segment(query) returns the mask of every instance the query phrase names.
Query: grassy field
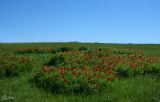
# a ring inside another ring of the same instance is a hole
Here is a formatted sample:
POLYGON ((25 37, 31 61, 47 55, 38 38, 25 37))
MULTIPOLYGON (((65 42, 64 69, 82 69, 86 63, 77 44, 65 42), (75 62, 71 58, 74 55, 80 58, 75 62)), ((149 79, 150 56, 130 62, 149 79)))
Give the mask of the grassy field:
MULTIPOLYGON (((129 51, 130 49, 135 50, 141 50, 145 56, 151 56, 156 57, 159 61, 160 55, 160 44, 113 44, 91 43, 36 43, 12 44, 8 44, 0 43, 0 55, 17 56, 16 60, 27 58, 25 62, 33 64, 32 68, 24 72, 22 71, 20 75, 16 70, 13 74, 8 72, 4 77, 0 78, 0 102, 56 102, 160 102, 160 69, 159 65, 155 73, 147 73, 140 74, 127 78, 123 77, 115 80, 109 83, 109 88, 105 91, 99 93, 87 94, 88 95, 81 93, 77 94, 71 93, 66 94, 60 93, 55 94, 42 88, 37 86, 32 80, 34 77, 35 70, 40 70, 42 66, 50 61, 53 56, 62 52, 66 52, 70 50, 65 48, 72 48, 72 50, 80 50, 81 47, 84 52, 87 50, 102 49, 118 49, 125 50, 129 51), (28 59, 32 60, 31 62, 27 60, 28 59), (53 49, 58 49, 56 51, 53 49)), ((2 57, 0 61, 2 61, 6 58, 2 57)), ((14 62, 11 66, 18 62, 14 62)), ((1 64, 0 68, 3 69, 1 64)), ((160 65, 160 62, 157 63, 160 65)), ((23 64, 20 66, 24 66, 23 64)))

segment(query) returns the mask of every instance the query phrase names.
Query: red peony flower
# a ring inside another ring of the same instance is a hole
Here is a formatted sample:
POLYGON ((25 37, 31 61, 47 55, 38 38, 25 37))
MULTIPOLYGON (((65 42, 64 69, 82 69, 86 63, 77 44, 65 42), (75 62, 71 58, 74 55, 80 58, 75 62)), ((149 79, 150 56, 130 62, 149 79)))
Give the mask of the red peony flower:
POLYGON ((87 80, 90 81, 91 79, 89 76, 87 80))
POLYGON ((84 67, 81 69, 84 71, 86 71, 86 68, 84 67))
POLYGON ((94 69, 94 76, 96 76, 96 69, 94 69))
POLYGON ((65 69, 61 68, 60 67, 59 72, 61 75, 64 75, 64 70, 65 69))
POLYGON ((110 75, 111 75, 112 72, 108 71, 110 72, 107 72, 108 77, 110 75))
POLYGON ((85 76, 88 76, 88 72, 87 70, 85 76))
POLYGON ((92 82, 90 77, 87 78, 89 84, 90 83, 92 82))
POLYGON ((72 69, 71 68, 67 68, 67 71, 71 71, 72 69))
POLYGON ((65 78, 64 81, 65 84, 68 82, 65 78))
POLYGON ((57 80, 55 78, 51 78, 52 81, 57 80))
POLYGON ((109 67, 105 70, 111 70, 111 68, 109 67))
POLYGON ((130 67, 133 68, 137 66, 132 62, 130 62, 130 67))
POLYGON ((58 74, 57 78, 61 78, 60 74, 59 76, 58 74))
POLYGON ((111 81, 112 79, 111 78, 107 78, 107 81, 111 81))
POLYGON ((43 65, 41 68, 43 72, 48 72, 46 66, 43 65))
POLYGON ((133 55, 133 59, 136 60, 137 58, 136 54, 134 57, 133 55))
POLYGON ((97 76, 98 79, 101 79, 101 76, 97 76))

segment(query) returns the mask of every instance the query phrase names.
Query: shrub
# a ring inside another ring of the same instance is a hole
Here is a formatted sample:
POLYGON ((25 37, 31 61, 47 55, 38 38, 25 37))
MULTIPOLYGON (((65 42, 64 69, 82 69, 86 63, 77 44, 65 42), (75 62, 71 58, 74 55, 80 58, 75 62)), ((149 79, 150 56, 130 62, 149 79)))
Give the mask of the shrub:
POLYGON ((51 67, 42 66, 41 70, 38 71, 34 77, 34 80, 38 86, 48 90, 50 90, 54 93, 83 93, 88 94, 96 92, 100 92, 107 89, 110 85, 109 83, 113 81, 117 78, 121 78, 122 77, 124 78, 133 77, 137 75, 144 75, 144 73, 149 72, 147 73, 159 72, 160 70, 159 59, 155 57, 151 56, 145 56, 141 53, 137 53, 137 51, 131 51, 132 53, 128 52, 124 53, 120 53, 119 52, 123 52, 116 49, 107 49, 107 50, 104 49, 100 51, 96 50, 88 50, 84 52, 82 51, 78 51, 60 52, 52 57, 48 65, 54 65, 54 67, 49 66, 51 67), (115 54, 115 50, 118 51, 118 53, 116 52, 115 54))
POLYGON ((86 51, 88 49, 85 47, 81 47, 77 50, 82 51, 86 51))
POLYGON ((25 49, 21 49, 16 51, 16 53, 21 54, 23 54, 36 53, 34 54, 38 53, 36 54, 45 53, 54 53, 55 55, 56 51, 55 49, 47 48, 27 48, 25 49))
POLYGON ((65 46, 63 47, 61 47, 57 49, 57 52, 66 52, 74 50, 73 49, 73 48, 65 46))
POLYGON ((104 72, 92 69, 88 70, 90 69, 82 68, 84 69, 78 68, 56 68, 50 67, 48 68, 44 66, 42 66, 41 70, 37 72, 36 73, 33 80, 36 84, 38 86, 46 90, 52 91, 54 93, 73 93, 78 94, 76 93, 93 94, 91 93, 101 92, 105 90, 109 87, 110 82, 114 80, 114 77, 112 73, 109 74, 111 75, 108 75, 104 72), (100 73, 102 74, 99 74, 100 73), (96 74, 98 75, 95 75, 96 74))
POLYGON ((31 71, 34 66, 34 64, 33 60, 25 57, 13 55, 0 55, 0 63, 1 61, 0 66, 0 76, 2 77, 17 76, 25 72, 31 71))
POLYGON ((52 65, 57 66, 60 64, 65 63, 65 58, 63 56, 59 55, 56 55, 52 57, 48 63, 48 65, 52 65))

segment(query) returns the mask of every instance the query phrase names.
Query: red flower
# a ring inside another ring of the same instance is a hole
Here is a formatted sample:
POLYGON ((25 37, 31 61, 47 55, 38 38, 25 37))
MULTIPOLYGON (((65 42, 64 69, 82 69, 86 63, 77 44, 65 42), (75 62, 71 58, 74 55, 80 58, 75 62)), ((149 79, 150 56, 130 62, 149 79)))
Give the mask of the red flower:
POLYGON ((59 76, 58 74, 57 78, 61 78, 60 74, 59 76))
POLYGON ((94 76, 96 76, 96 69, 94 69, 94 76))
POLYGON ((88 72, 87 70, 85 76, 88 76, 88 72))
POLYGON ((59 72, 61 75, 64 75, 64 70, 65 69, 61 68, 60 67, 59 72))
POLYGON ((68 82, 65 78, 64 81, 65 84, 68 82))
POLYGON ((90 82, 91 84, 91 78, 89 77, 87 79, 89 84, 90 82))
POLYGON ((51 78, 52 81, 57 80, 55 78, 51 78))
POLYGON ((136 54, 134 57, 133 55, 133 59, 136 60, 137 58, 136 54))
POLYGON ((67 68, 67 71, 71 71, 72 69, 71 68, 67 68))
POLYGON ((108 67, 106 70, 110 70, 112 68, 108 67))
POLYGON ((108 71, 110 72, 107 72, 108 77, 110 75, 111 75, 112 72, 108 71))
POLYGON ((43 72, 47 72, 47 70, 46 66, 43 65, 41 68, 43 72))
POLYGON ((112 79, 111 78, 107 78, 107 81, 111 81, 112 79))
POLYGON ((84 71, 86 71, 86 68, 84 67, 81 69, 84 71))
POLYGON ((89 76, 87 80, 90 81, 91 79, 89 76))
POLYGON ((101 76, 97 76, 98 79, 101 79, 101 76))
POLYGON ((134 68, 136 65, 132 62, 130 62, 130 67, 134 68))

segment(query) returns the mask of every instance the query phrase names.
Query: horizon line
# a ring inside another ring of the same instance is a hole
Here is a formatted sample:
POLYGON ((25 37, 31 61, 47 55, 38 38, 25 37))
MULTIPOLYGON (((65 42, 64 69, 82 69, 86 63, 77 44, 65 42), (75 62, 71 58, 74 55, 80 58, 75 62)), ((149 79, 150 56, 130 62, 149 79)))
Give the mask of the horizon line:
POLYGON ((160 43, 139 43, 137 42, 138 43, 134 43, 128 42, 129 43, 119 42, 94 42, 80 41, 57 41, 59 42, 55 41, 48 42, 46 41, 41 41, 35 42, 37 41, 33 42, 29 41, 30 42, 25 41, 23 42, 0 42, 0 44, 20 44, 27 43, 25 44, 38 43, 91 43, 95 44, 93 43, 97 44, 95 43, 104 44, 160 44, 160 43))

